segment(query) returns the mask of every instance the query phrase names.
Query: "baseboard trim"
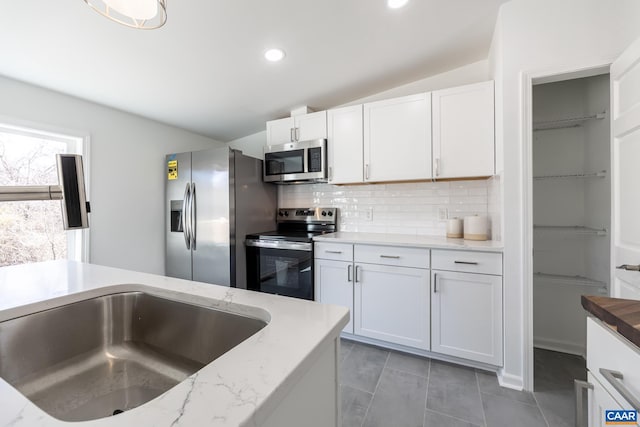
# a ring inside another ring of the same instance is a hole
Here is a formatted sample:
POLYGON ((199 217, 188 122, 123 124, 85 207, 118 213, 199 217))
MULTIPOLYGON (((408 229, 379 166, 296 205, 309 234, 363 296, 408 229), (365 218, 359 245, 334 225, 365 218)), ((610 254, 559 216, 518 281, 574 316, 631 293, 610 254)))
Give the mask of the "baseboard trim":
POLYGON ((361 336, 342 332, 341 337, 346 339, 389 349, 417 355, 427 357, 431 359, 452 363, 478 369, 493 372, 497 372, 499 367, 481 362, 473 361, 456 357, 419 349, 361 336))
POLYGON ((539 337, 534 337, 534 347, 537 348, 576 355, 585 358, 586 356, 586 350, 584 346, 578 343, 573 343, 569 342, 543 338, 539 337))
POLYGON ((524 390, 524 381, 522 376, 518 376, 504 372, 504 369, 499 369, 497 373, 497 377, 498 379, 499 385, 503 387, 520 391, 524 390))

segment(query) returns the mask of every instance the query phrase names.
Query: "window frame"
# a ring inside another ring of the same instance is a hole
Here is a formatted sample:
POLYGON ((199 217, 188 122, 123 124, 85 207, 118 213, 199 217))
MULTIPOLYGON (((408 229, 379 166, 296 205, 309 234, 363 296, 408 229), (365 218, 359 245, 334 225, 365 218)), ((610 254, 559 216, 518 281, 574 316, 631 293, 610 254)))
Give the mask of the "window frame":
MULTIPOLYGON (((87 132, 64 128, 56 126, 17 119, 0 115, 0 132, 4 132, 27 136, 44 138, 60 142, 66 143, 70 153, 81 154, 83 159, 83 166, 87 200, 90 200, 91 191, 90 176, 90 134, 87 132)), ((67 259, 73 261, 90 263, 90 228, 76 230, 67 230, 67 259)))

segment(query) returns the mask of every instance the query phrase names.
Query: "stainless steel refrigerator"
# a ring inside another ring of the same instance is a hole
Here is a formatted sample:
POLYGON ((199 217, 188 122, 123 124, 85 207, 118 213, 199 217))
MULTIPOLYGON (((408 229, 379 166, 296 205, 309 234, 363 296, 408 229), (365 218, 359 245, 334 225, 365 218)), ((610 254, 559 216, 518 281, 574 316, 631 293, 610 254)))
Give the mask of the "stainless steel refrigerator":
POLYGON ((276 195, 276 186, 262 181, 262 161, 245 155, 238 151, 226 147, 184 153, 166 155, 166 256, 165 263, 167 276, 241 288, 246 288, 246 260, 244 240, 246 234, 275 229, 276 195))

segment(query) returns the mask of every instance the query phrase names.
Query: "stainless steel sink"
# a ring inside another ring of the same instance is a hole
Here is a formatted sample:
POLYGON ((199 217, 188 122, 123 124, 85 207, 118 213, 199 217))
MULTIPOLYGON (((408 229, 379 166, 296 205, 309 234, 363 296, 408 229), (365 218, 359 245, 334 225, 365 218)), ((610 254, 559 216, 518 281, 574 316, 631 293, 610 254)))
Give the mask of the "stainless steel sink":
POLYGON ((0 323, 0 376, 43 410, 56 418, 66 421, 81 421, 106 417, 141 405, 166 391, 254 334, 267 324, 261 320, 167 299, 140 292, 128 292, 99 297, 9 320, 0 323))

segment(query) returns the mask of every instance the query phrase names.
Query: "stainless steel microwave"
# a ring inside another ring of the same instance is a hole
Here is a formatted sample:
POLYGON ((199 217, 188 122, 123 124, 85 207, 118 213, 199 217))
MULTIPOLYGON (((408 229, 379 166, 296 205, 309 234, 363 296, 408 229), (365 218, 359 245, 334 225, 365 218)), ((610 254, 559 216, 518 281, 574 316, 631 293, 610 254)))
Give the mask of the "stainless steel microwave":
POLYGON ((264 147, 264 161, 263 176, 265 182, 284 183, 307 182, 327 182, 326 161, 326 139, 316 139, 318 140, 303 141, 287 143, 279 145, 269 145, 264 147))

